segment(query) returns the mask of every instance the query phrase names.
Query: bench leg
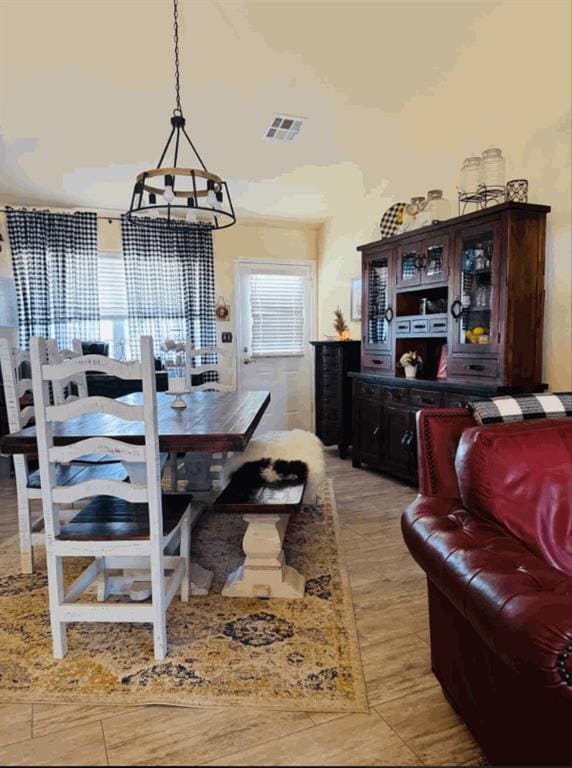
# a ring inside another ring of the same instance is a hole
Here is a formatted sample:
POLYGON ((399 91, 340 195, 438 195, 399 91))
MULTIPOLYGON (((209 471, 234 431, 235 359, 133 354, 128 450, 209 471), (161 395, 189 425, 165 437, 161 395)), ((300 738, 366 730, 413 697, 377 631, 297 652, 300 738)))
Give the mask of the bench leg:
POLYGON ((246 514, 243 518, 248 524, 243 541, 243 547, 246 557, 244 563, 228 577, 222 592, 222 596, 239 597, 284 598, 299 599, 304 597, 305 579, 297 570, 285 564, 285 558, 282 546, 289 518, 289 514, 246 514))

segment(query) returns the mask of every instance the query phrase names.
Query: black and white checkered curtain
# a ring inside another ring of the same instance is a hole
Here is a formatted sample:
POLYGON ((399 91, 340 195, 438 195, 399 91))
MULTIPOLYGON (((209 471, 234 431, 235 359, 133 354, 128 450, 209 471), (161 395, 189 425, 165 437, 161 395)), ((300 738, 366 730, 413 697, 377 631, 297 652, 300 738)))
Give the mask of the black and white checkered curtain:
POLYGON ((122 236, 126 275, 130 344, 132 355, 137 353, 140 335, 148 334, 154 338, 156 355, 165 339, 183 340, 190 337, 195 347, 216 346, 214 266, 212 232, 209 226, 153 219, 133 223, 124 219, 122 223, 122 236))
POLYGON ((99 317, 97 256, 97 217, 96 213, 80 212, 71 214, 7 209, 7 223, 18 302, 20 344, 23 349, 28 349, 30 336, 37 335, 55 339, 59 346, 70 347, 74 338, 90 341, 97 340, 100 334, 99 317))

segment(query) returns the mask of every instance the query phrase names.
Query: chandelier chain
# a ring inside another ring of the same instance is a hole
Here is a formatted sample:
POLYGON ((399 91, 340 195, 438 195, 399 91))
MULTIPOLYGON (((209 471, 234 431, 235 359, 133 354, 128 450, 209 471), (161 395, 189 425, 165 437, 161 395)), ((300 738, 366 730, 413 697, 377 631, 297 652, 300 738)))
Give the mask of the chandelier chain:
POLYGON ((182 112, 180 96, 180 75, 179 52, 179 38, 178 15, 178 0, 173 0, 174 32, 175 69, 176 108, 173 113, 178 113, 182 116, 182 112))

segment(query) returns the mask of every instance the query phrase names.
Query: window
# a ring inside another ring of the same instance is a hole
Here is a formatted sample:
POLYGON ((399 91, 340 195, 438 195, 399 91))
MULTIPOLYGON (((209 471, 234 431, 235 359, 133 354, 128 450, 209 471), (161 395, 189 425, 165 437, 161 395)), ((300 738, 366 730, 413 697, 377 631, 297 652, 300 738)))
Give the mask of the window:
POLYGON ((100 319, 100 340, 109 344, 109 355, 117 359, 131 359, 131 354, 127 344, 128 335, 127 320, 128 314, 125 272, 123 255, 119 253, 107 252, 98 252, 98 284, 100 319))
POLYGON ((304 350, 304 307, 305 281, 302 275, 265 272, 263 273, 250 273, 249 284, 251 319, 251 352, 253 356, 271 356, 302 355, 304 350))

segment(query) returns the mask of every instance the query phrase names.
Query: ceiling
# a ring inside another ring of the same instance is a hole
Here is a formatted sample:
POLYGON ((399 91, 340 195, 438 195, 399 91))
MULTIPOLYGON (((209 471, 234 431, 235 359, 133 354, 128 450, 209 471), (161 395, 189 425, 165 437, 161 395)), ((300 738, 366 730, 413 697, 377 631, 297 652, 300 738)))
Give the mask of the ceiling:
MULTIPOLYGON (((459 131, 467 119, 467 108, 480 96, 469 79, 455 85, 458 74, 469 68, 477 76, 492 74, 482 85, 502 101, 503 77, 496 78, 482 54, 496 49, 495 25, 501 23, 505 31, 520 20, 524 2, 356 2, 316 1, 180 0, 182 102, 189 130, 209 169, 228 179, 239 214, 318 223, 328 218, 334 189, 353 196, 383 191, 400 194, 398 179, 405 163, 416 165, 430 152, 434 167, 458 168, 462 155, 452 147, 448 130, 459 131), (296 142, 267 142, 261 138, 274 112, 308 117, 296 142), (435 111, 441 99, 448 98, 454 116, 452 127, 435 111)), ((157 163, 174 105, 171 2, 165 0, 0 0, 1 44, 1 196, 11 202, 125 210, 136 173, 157 163)))

